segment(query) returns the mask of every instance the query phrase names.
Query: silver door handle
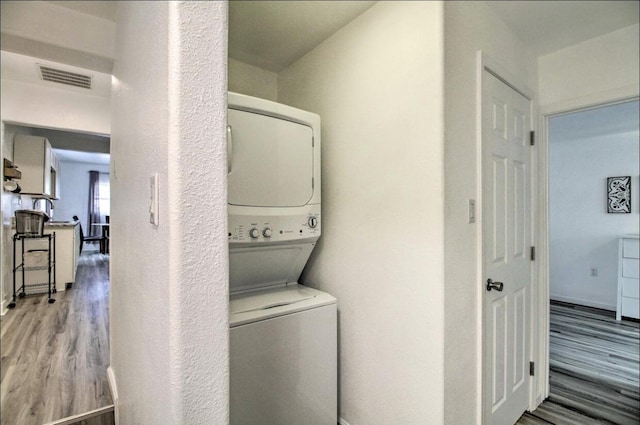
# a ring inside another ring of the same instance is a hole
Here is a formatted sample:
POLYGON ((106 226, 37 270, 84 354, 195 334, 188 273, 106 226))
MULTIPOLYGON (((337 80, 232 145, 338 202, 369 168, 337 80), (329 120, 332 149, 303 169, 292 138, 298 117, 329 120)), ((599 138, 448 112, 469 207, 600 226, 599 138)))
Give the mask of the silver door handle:
POLYGON ((233 143, 232 128, 230 125, 227 125, 227 167, 228 173, 230 173, 232 168, 233 147, 233 143))
POLYGON ((493 279, 489 279, 488 278, 486 287, 487 291, 491 291, 493 289, 499 292, 503 291, 503 286, 504 286, 503 282, 495 282, 491 280, 493 279))

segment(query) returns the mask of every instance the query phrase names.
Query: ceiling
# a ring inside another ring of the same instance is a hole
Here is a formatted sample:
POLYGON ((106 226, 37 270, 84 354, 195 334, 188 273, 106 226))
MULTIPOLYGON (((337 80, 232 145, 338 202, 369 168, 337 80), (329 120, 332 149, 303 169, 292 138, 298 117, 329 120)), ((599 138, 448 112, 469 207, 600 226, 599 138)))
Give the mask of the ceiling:
POLYGON ((278 72, 300 58, 349 22, 376 3, 375 1, 258 1, 232 0, 229 4, 229 57, 274 72, 278 72))
MULTIPOLYGON (((282 70, 311 50, 339 29, 376 3, 371 1, 263 1, 231 0, 229 6, 229 56, 234 59, 275 72, 282 70)), ((489 1, 487 5, 538 55, 543 55, 586 40, 638 23, 640 12, 638 1, 489 1)))
MULTIPOLYGON (((275 72, 282 70, 311 50, 338 30, 374 5, 376 1, 296 1, 230 0, 229 5, 229 56, 234 59, 275 72)), ((538 55, 549 53, 579 42, 631 25, 638 23, 640 14, 639 1, 541 1, 487 1, 488 6, 538 55)), ((48 3, 93 17, 115 22, 118 1, 49 1, 48 3)), ((5 67, 19 66, 7 61, 2 57, 2 78, 20 75, 28 79, 34 70, 21 68, 14 73, 10 68, 7 75, 5 67)))

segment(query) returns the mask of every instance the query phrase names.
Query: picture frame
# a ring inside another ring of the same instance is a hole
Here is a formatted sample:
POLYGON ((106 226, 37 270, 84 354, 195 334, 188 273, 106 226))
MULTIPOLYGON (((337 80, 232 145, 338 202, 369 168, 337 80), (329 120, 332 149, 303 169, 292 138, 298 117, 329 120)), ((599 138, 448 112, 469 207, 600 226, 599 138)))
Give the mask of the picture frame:
POLYGON ((618 176, 616 177, 607 177, 607 213, 631 213, 631 176, 618 176))

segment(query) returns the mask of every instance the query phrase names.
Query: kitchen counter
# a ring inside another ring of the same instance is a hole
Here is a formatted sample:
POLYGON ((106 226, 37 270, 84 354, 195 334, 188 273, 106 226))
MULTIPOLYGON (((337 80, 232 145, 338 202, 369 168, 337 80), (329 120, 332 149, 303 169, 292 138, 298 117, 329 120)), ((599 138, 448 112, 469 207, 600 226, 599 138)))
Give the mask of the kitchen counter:
POLYGON ((45 228, 50 227, 58 228, 61 227, 73 227, 77 225, 78 225, 79 221, 48 221, 50 222, 45 222, 45 228))
MULTIPOLYGON (((45 222, 44 227, 45 229, 50 228, 63 228, 68 227, 70 228, 75 226, 79 224, 81 222, 77 221, 47 221, 49 222, 45 222)), ((13 219, 11 227, 14 232, 15 232, 15 223, 13 219)))

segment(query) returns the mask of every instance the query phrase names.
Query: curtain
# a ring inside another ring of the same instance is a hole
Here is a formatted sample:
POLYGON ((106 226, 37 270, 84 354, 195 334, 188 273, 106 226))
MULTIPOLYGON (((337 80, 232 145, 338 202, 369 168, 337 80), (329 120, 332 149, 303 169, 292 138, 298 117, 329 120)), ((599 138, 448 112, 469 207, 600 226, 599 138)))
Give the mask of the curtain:
POLYGON ((93 226, 94 223, 105 223, 109 221, 110 209, 110 177, 109 173, 100 173, 97 171, 89 171, 89 188, 88 221, 88 228, 85 233, 91 236, 100 236, 102 231, 101 226, 93 226))
POLYGON ((102 222, 101 217, 99 191, 99 171, 89 171, 89 193, 88 216, 86 234, 92 236, 96 236, 100 235, 101 230, 98 226, 94 226, 91 224, 102 222))

